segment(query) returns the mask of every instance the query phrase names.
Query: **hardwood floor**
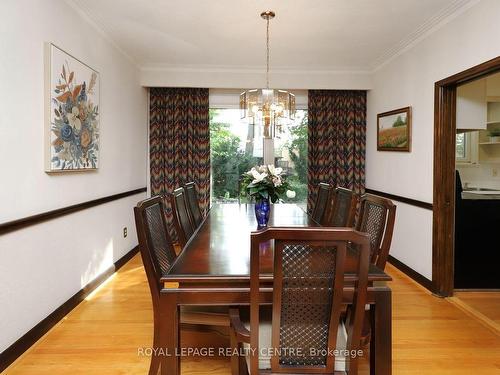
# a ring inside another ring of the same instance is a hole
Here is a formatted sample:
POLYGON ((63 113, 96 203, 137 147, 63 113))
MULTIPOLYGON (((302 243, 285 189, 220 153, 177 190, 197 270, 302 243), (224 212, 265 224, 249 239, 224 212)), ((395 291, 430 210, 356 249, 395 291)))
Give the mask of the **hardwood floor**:
POLYGON ((496 329, 500 332, 500 292, 472 292, 467 291, 463 292, 455 292, 455 298, 467 305, 463 307, 475 310, 471 312, 476 314, 488 324, 496 329))
MULTIPOLYGON (((117 273, 91 295, 6 370, 4 374, 40 375, 77 374, 146 374, 149 366, 149 357, 138 355, 139 348, 150 347, 152 339, 152 310, 146 278, 139 256, 136 256, 117 273)), ((476 374, 487 375, 500 373, 500 336, 484 326, 481 322, 461 310, 448 300, 435 297, 389 264, 387 269, 394 279, 391 285, 393 292, 393 374, 398 374, 455 375, 476 374)), ((182 375, 230 375, 229 358, 189 357, 182 361, 182 375)), ((209 332, 198 333, 187 330, 182 333, 183 346, 203 345, 208 342, 224 343, 226 339, 215 333, 209 332)), ((365 362, 362 367, 362 374, 369 373, 365 362)))

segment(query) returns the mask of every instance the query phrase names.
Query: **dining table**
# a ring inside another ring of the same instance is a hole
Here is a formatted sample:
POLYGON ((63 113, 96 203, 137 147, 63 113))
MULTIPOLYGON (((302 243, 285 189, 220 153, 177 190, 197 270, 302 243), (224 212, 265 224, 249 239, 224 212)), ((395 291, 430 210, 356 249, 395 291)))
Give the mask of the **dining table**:
MULTIPOLYGON (((253 204, 213 204, 205 218, 161 281, 163 285, 160 310, 161 314, 161 327, 165 330, 166 336, 165 348, 171 353, 178 353, 180 349, 180 326, 179 317, 181 305, 225 306, 235 306, 250 305, 250 233, 258 230, 253 204)), ((370 265, 368 278, 369 282, 367 301, 370 305, 371 327, 370 354, 370 374, 390 375, 392 370, 392 341, 391 290, 386 283, 392 278, 374 265, 370 265)), ((294 204, 272 204, 268 227, 320 227, 302 208, 294 204)), ((273 245, 271 241, 260 245, 260 291, 263 305, 272 303, 273 263, 273 245)), ((348 270, 355 270, 357 259, 355 252, 351 251, 346 258, 345 282, 343 303, 347 305, 351 302, 354 292, 355 275, 348 270)), ((163 374, 176 375, 180 374, 180 355, 170 355, 162 359, 163 374)))

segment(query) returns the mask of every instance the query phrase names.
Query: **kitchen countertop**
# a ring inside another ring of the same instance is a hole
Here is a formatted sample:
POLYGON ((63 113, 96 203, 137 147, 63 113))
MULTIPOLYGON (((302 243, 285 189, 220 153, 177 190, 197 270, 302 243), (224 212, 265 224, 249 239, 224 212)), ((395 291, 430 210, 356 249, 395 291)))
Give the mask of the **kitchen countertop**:
POLYGON ((467 200, 500 200, 500 190, 465 190, 467 191, 463 191, 461 195, 462 199, 467 200))

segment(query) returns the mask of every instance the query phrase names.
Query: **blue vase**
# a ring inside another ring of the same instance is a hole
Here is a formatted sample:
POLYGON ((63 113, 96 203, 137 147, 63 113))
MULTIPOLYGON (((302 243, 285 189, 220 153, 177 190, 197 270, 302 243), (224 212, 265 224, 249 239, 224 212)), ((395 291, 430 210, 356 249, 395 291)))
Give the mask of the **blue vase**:
POLYGON ((255 205, 255 214, 258 225, 258 229, 260 229, 266 227, 268 223, 270 214, 270 203, 269 199, 257 199, 255 205))

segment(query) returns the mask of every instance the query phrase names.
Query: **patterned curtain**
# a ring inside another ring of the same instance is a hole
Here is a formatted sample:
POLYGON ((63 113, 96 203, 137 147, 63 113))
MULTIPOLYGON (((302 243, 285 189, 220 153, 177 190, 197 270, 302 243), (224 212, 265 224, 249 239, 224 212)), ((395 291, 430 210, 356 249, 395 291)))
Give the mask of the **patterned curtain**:
POLYGON ((318 186, 320 182, 330 183, 335 187, 339 186, 351 189, 358 194, 363 194, 365 186, 366 102, 366 91, 348 90, 309 90, 308 97, 308 212, 312 211, 316 198, 318 186))
MULTIPOLYGON (((150 159, 151 191, 152 195, 171 193, 176 188, 182 186, 187 182, 194 181, 197 185, 200 207, 204 214, 208 212, 210 196, 210 144, 209 121, 209 90, 202 88, 150 88, 150 159)), ((170 224, 172 223, 172 216, 170 208, 167 208, 167 218, 170 224)))

